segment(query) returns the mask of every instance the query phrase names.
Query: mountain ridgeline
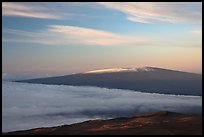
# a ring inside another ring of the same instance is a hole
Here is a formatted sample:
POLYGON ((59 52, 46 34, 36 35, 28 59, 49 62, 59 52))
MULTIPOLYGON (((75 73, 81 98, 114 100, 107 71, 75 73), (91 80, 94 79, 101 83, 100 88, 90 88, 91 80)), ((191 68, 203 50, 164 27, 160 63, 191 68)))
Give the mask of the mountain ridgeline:
POLYGON ((144 67, 146 68, 130 69, 125 69, 118 71, 93 71, 86 73, 81 73, 69 75, 55 77, 41 78, 27 80, 15 81, 17 82, 21 82, 41 84, 60 85, 85 86, 93 86, 109 88, 120 89, 125 89, 143 92, 154 93, 166 94, 185 95, 195 95, 202 96, 202 75, 198 74, 191 73, 178 71, 159 68, 153 67, 144 67))

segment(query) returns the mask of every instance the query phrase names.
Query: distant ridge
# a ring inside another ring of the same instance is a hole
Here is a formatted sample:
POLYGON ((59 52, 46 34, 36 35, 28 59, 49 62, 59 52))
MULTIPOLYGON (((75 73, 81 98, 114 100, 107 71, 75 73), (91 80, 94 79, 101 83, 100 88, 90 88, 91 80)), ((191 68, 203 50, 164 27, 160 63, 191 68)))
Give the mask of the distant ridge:
POLYGON ((40 78, 27 80, 15 81, 18 82, 34 83, 41 84, 63 85, 84 86, 93 86, 109 88, 120 89, 125 89, 144 92, 153 93, 169 94, 182 95, 191 95, 202 96, 202 75, 192 73, 166 69, 162 68, 152 67, 143 67, 141 68, 120 68, 108 69, 89 71, 88 72, 69 75, 54 77, 44 78, 40 78))
MULTIPOLYGON (((156 67, 149 67, 147 66, 145 67, 129 68, 113 68, 99 69, 90 71, 84 72, 84 74, 97 73, 106 73, 121 72, 143 72, 147 71, 145 72, 152 71, 161 70, 172 71, 186 73, 196 74, 197 73, 187 72, 186 72, 178 70, 168 69, 156 67)), ((198 75, 200 75, 199 73, 198 75)))

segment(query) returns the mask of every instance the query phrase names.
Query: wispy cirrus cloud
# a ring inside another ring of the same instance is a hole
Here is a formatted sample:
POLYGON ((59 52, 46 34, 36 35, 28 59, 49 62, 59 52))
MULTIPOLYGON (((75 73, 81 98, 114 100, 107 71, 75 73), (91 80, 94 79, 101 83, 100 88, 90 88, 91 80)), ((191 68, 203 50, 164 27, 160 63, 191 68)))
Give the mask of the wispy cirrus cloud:
POLYGON ((115 33, 108 31, 101 30, 90 28, 79 27, 75 26, 55 25, 51 25, 46 29, 34 32, 29 31, 15 30, 10 29, 4 30, 5 35, 4 36, 3 40, 6 42, 26 42, 42 44, 47 45, 85 45, 104 46, 118 46, 137 45, 146 44, 148 41, 143 38, 139 37, 128 36, 115 33))
POLYGON ((5 16, 9 16, 26 17, 33 18, 50 19, 62 19, 63 17, 62 15, 53 13, 50 13, 48 8, 43 7, 39 6, 34 6, 23 3, 21 3, 3 2, 2 5, 2 15, 5 16))
MULTIPOLYGON (((100 6, 111 9, 117 10, 127 15, 127 19, 134 22, 147 23, 202 23, 202 4, 199 2, 121 2, 103 2, 91 3, 87 2, 83 3, 79 2, 67 3, 69 4, 60 3, 52 4, 48 3, 40 4, 36 3, 34 4, 30 3, 26 3, 2 2, 2 16, 10 16, 27 17, 31 18, 52 19, 66 19, 65 17, 73 18, 78 19, 78 15, 79 16, 85 15, 87 19, 89 17, 93 15, 82 13, 78 14, 79 10, 80 11, 79 7, 84 8, 84 7, 88 8, 94 8, 100 6)), ((97 13, 97 8, 95 9, 97 13)))
POLYGON ((127 15, 127 19, 131 21, 143 23, 201 23, 202 21, 202 6, 201 2, 151 2, 101 2, 97 3, 107 8, 114 9, 122 12, 126 14, 127 15))

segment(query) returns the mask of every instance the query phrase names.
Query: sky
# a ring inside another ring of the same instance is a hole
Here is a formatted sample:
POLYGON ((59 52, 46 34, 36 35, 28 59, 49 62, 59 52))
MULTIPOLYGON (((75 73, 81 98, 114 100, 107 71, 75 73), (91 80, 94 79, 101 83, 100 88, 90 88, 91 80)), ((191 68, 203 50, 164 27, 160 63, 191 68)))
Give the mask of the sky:
POLYGON ((116 2, 49 2, 2 2, 2 74, 17 74, 24 75, 28 74, 37 75, 60 75, 84 72, 97 69, 114 68, 127 68, 149 66, 160 67, 202 74, 202 2, 152 2, 122 2, 124 3, 116 2))

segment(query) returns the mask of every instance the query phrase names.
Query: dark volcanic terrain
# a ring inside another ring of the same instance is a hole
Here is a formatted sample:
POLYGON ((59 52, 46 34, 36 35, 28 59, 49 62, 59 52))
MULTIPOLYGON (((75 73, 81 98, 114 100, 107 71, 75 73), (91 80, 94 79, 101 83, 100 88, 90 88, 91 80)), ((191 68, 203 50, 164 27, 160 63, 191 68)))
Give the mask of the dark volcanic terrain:
POLYGON ((17 81, 15 82, 19 82, 34 83, 40 84, 61 85, 85 86, 93 86, 109 88, 118 89, 125 89, 144 92, 153 93, 167 94, 184 95, 189 95, 202 96, 202 75, 198 74, 191 73, 178 71, 159 68, 151 67, 145 67, 143 68, 138 68, 134 70, 129 71, 129 70, 125 71, 113 72, 91 73, 82 73, 63 76, 43 78, 34 79, 17 81))
POLYGON ((167 111, 160 111, 162 112, 153 113, 141 114, 130 117, 124 117, 106 120, 92 120, 80 123, 70 125, 66 125, 54 127, 43 128, 39 128, 30 130, 12 132, 6 133, 2 133, 5 135, 78 135, 82 134, 91 135, 181 135, 179 134, 188 135, 194 134, 197 135, 201 135, 202 133, 202 115, 182 114, 169 112, 167 111))

